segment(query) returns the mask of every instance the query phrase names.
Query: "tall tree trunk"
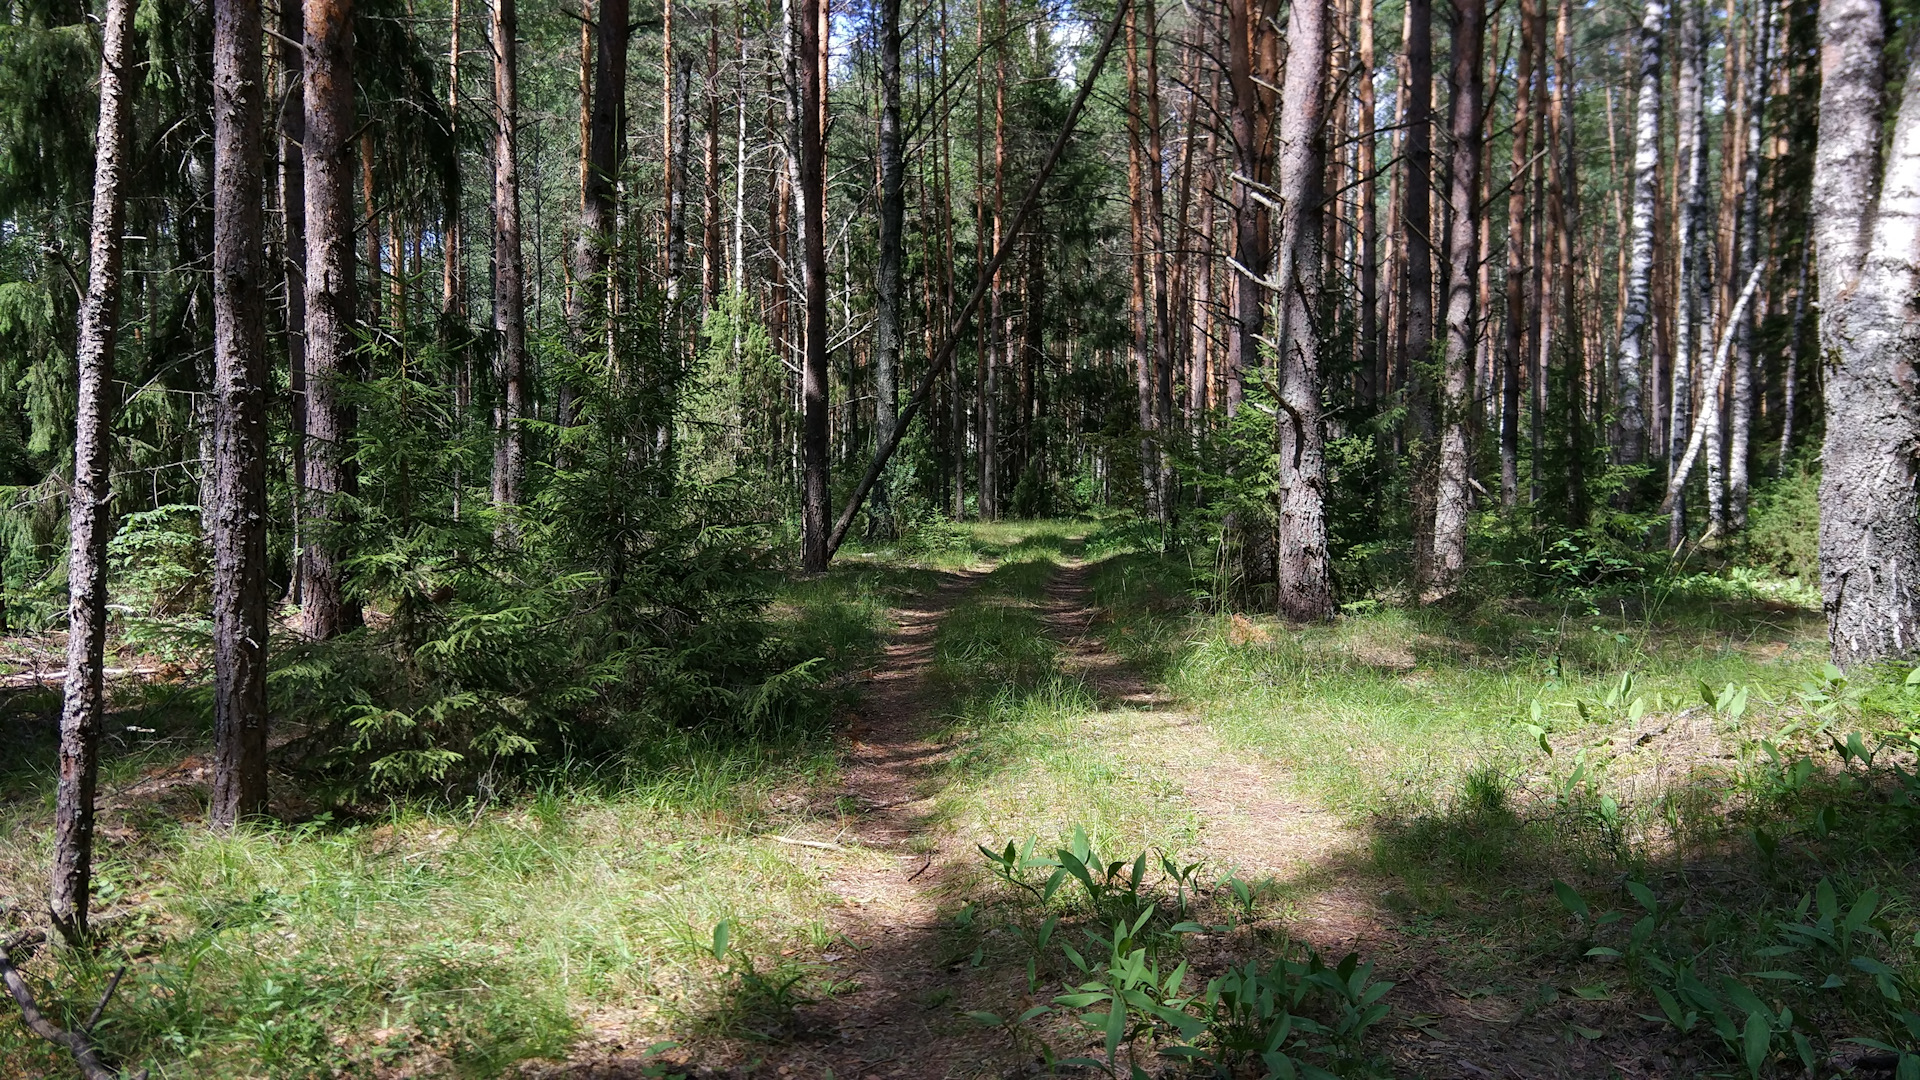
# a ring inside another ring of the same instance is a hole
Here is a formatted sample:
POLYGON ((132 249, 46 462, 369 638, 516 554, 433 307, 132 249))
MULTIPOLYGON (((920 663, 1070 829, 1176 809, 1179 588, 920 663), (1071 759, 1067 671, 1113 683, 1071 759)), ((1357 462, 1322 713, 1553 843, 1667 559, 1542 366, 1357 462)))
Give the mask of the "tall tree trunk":
POLYGON ((1438 482, 1435 498, 1431 571, 1421 588, 1422 599, 1430 602, 1456 593, 1465 571, 1467 522, 1470 510, 1469 480, 1473 358, 1476 340, 1475 270, 1478 265, 1483 82, 1482 51, 1485 27, 1485 0, 1453 0, 1452 68, 1449 116, 1452 141, 1447 326, 1442 382, 1438 482))
POLYGON ((74 481, 69 502, 70 533, 68 661, 61 716, 51 911, 54 923, 68 940, 77 943, 87 939, 98 754, 104 704, 103 670, 107 617, 107 543, 111 530, 111 392, 118 335, 127 160, 132 138, 130 67, 133 0, 109 0, 104 20, 87 290, 81 306, 76 356, 78 379, 74 481))
POLYGON ((1793 311, 1786 354, 1783 365, 1782 422, 1779 444, 1778 475, 1785 477, 1793 452, 1799 359, 1803 348, 1805 315, 1808 308, 1809 268, 1812 242, 1809 236, 1801 241, 1793 311))
POLYGON ((669 333, 677 337, 681 315, 680 304, 686 259, 685 212, 686 202, 686 160, 691 131, 688 105, 693 59, 690 53, 673 54, 666 97, 671 121, 667 136, 669 143, 665 232, 666 264, 664 289, 668 307, 669 333))
POLYGON ((1149 266, 1151 259, 1148 219, 1152 206, 1146 192, 1148 171, 1157 171, 1157 163, 1148 163, 1144 136, 1139 23, 1142 5, 1135 3, 1129 11, 1127 26, 1128 203, 1130 214, 1130 312, 1132 364, 1135 380, 1143 508, 1148 516, 1165 520, 1156 433, 1158 413, 1155 404, 1155 361, 1152 350, 1153 317, 1149 266))
POLYGON ((1635 147, 1631 180, 1631 220, 1626 241, 1629 252, 1626 290, 1622 304, 1624 314, 1616 376, 1616 402, 1618 417, 1613 435, 1614 455, 1619 464, 1634 465, 1645 459, 1647 422, 1642 407, 1642 384, 1650 311, 1660 134, 1662 33, 1665 16, 1664 0, 1646 0, 1638 41, 1638 95, 1636 104, 1635 147))
POLYGON ((1884 114, 1883 9, 1875 0, 1821 0, 1819 25, 1821 86, 1812 211, 1818 254, 1820 331, 1827 407, 1820 496, 1820 555, 1822 592, 1834 661, 1843 667, 1912 654, 1920 644, 1920 516, 1914 448, 1920 441, 1920 392, 1911 360, 1920 344, 1920 323, 1911 317, 1911 300, 1920 290, 1920 245, 1913 224, 1920 216, 1920 79, 1907 78, 1883 169, 1880 145, 1884 114))
MULTIPOLYGON (((1676 275, 1675 347, 1672 368, 1668 479, 1672 478, 1690 438, 1692 421, 1693 372, 1697 341, 1704 333, 1701 325, 1707 149, 1703 97, 1705 77, 1705 54, 1701 0, 1680 0, 1682 17, 1678 47, 1678 85, 1676 121, 1680 184, 1675 242, 1679 264, 1676 275)), ((1674 501, 1669 521, 1668 547, 1677 549, 1687 533, 1684 491, 1674 501)))
POLYGON ((1515 116, 1512 135, 1508 192, 1507 253, 1505 280, 1507 307, 1500 405, 1500 452, 1503 506, 1511 510, 1517 505, 1521 374, 1523 357, 1528 356, 1525 238, 1527 234, 1525 173, 1530 167, 1530 98, 1532 94, 1536 0, 1522 0, 1519 19, 1521 36, 1515 91, 1515 116))
POLYGON ((1426 372, 1433 357, 1433 317, 1434 295, 1432 234, 1432 0, 1407 0, 1405 37, 1406 81, 1401 93, 1407 100, 1403 149, 1402 236, 1405 248, 1406 300, 1398 361, 1406 399, 1405 443, 1416 458, 1410 501, 1413 526, 1413 566, 1416 583, 1431 577, 1434 488, 1431 474, 1433 422, 1431 379, 1426 372))
POLYGON ((1257 340, 1263 331, 1264 297, 1260 288, 1268 273, 1268 222, 1265 208, 1256 197, 1256 188, 1266 182, 1266 144, 1271 115, 1271 95, 1256 82, 1255 37, 1264 32, 1260 0, 1226 0, 1229 26, 1227 79, 1232 108, 1229 113, 1236 171, 1233 199, 1236 272, 1226 360, 1226 405, 1229 416, 1236 414, 1243 400, 1246 373, 1259 365, 1257 340))
MULTIPOLYGON (((303 271, 306 258, 306 221, 304 151, 304 102, 299 86, 304 61, 300 44, 304 32, 300 0, 278 0, 280 86, 276 89, 279 100, 280 198, 282 213, 282 264, 280 271, 284 302, 284 326, 288 364, 291 459, 289 512, 292 540, 296 553, 303 545, 305 512, 302 503, 308 443, 306 373, 306 291, 303 271)), ((295 606, 303 603, 302 558, 294 558, 288 596, 295 606)))
POLYGON ((1282 210, 1275 276, 1276 348, 1280 361, 1278 444, 1280 453, 1277 544, 1277 611, 1286 618, 1307 621, 1331 619, 1334 609, 1327 546, 1320 364, 1322 307, 1320 246, 1324 233, 1321 184, 1327 161, 1326 102, 1329 0, 1303 0, 1293 6, 1288 25, 1288 58, 1280 119, 1278 195, 1282 210))
POLYGON ((707 108, 704 120, 703 187, 702 223, 703 227, 702 308, 709 309, 715 305, 721 286, 723 261, 722 246, 720 167, 720 100, 719 87, 720 53, 720 9, 716 7, 708 13, 709 29, 704 95, 707 108))
POLYGON ((521 500, 521 486, 525 470, 525 435, 522 421, 527 417, 527 349, 525 333, 525 293, 517 164, 517 0, 491 0, 491 35, 495 97, 495 127, 492 147, 493 295, 494 364, 497 400, 494 410, 494 451, 492 501, 501 517, 495 538, 509 542, 519 534, 510 517, 521 500))
MULTIPOLYGON (((1569 100, 1574 83, 1570 25, 1572 0, 1559 0, 1555 37, 1556 74, 1551 113, 1554 134, 1554 182, 1549 208, 1557 265, 1568 269, 1581 265, 1578 175, 1579 152, 1576 127, 1569 100)), ((1589 515, 1585 473, 1587 421, 1586 359, 1595 352, 1590 343, 1598 336, 1575 328, 1583 322, 1594 326, 1594 320, 1582 318, 1582 306, 1576 301, 1576 278, 1569 272, 1557 299, 1558 322, 1567 329, 1562 346, 1562 405, 1567 519, 1572 528, 1585 528, 1589 515)), ((1536 438, 1536 462, 1544 457, 1543 442, 1536 438)), ((1598 267, 1593 267, 1592 281, 1599 281, 1598 267)))
MULTIPOLYGON (((1760 233, 1760 163, 1766 94, 1770 77, 1768 51, 1771 35, 1771 0, 1759 0, 1749 6, 1757 8, 1751 32, 1742 109, 1745 136, 1738 244, 1734 278, 1743 281, 1753 267, 1767 259, 1760 233)), ((1727 497, 1729 525, 1735 532, 1747 528, 1749 485, 1749 448, 1754 398, 1754 334, 1756 318, 1751 307, 1735 328, 1735 355, 1731 391, 1727 497)))
POLYGON ((215 764, 208 822, 224 827, 266 810, 266 658, 269 629, 266 588, 266 535, 267 371, 264 322, 265 272, 262 255, 262 21, 259 0, 215 0, 214 53, 214 311, 216 480, 213 516, 213 574, 215 764))
MULTIPOLYGON (((630 18, 630 0, 600 0, 595 56, 594 79, 586 143, 580 225, 573 252, 575 288, 570 301, 569 323, 577 348, 585 351, 594 337, 611 341, 611 325, 607 279, 617 220, 615 200, 626 135, 626 82, 628 39, 625 31, 630 18)), ((562 379, 558 388, 558 420, 563 426, 572 423, 575 389, 570 380, 562 379)), ((610 353, 606 363, 615 361, 610 353)))
POLYGON ((324 640, 362 625, 361 609, 345 594, 345 528, 349 523, 349 503, 357 494, 357 475, 348 449, 354 436, 354 415, 340 388, 356 376, 356 284, 352 180, 355 119, 353 60, 353 0, 305 0, 304 17, 305 50, 303 163, 305 168, 306 248, 306 445, 302 505, 306 513, 301 540, 303 614, 307 636, 324 640))
POLYGON ((829 498, 828 453, 829 400, 827 263, 824 239, 825 193, 824 101, 821 90, 823 0, 800 0, 794 26, 800 106, 797 129, 797 152, 802 215, 806 331, 802 383, 804 418, 803 450, 802 565, 807 572, 824 572, 828 559, 829 498))
MULTIPOLYGON (((876 441, 885 439, 897 420, 897 383, 902 341, 902 311, 905 211, 905 176, 901 124, 901 59, 900 0, 881 0, 879 33, 881 40, 881 109, 878 138, 880 202, 879 238, 876 274, 876 317, 873 355, 876 441)), ((885 472, 873 489, 869 511, 869 532, 876 537, 892 539, 897 533, 885 472)))
POLYGON ((1360 70, 1358 76, 1358 152, 1360 163, 1358 186, 1360 225, 1359 310, 1358 314, 1359 364, 1368 406, 1376 406, 1385 391, 1380 338, 1379 297, 1379 243, 1376 198, 1377 169, 1374 76, 1376 62, 1374 30, 1376 0, 1359 0, 1358 44, 1360 70))
POLYGON ((1165 167, 1158 71, 1158 27, 1154 0, 1134 0, 1143 28, 1145 152, 1148 171, 1147 237, 1153 248, 1149 256, 1154 340, 1154 431, 1156 436, 1155 497, 1161 522, 1168 522, 1173 515, 1172 498, 1176 486, 1171 460, 1173 368, 1175 364, 1168 265, 1169 255, 1165 229, 1165 167))

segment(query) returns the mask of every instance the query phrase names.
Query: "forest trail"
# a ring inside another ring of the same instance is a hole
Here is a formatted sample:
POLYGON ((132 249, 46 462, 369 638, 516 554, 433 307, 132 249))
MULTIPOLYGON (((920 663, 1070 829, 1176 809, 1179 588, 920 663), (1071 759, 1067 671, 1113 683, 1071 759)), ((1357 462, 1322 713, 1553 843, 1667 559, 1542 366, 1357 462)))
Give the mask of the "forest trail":
POLYGON ((1203 718, 1190 711, 1101 640, 1095 629, 1106 616, 1094 599, 1091 562, 1072 557, 1047 584, 1046 622, 1051 636, 1061 646, 1063 670, 1086 679, 1101 704, 1101 717, 1125 719, 1117 733, 1176 779, 1199 827, 1196 850, 1185 857, 1203 859, 1209 874, 1234 873, 1252 882, 1267 878, 1286 884, 1294 910, 1289 929, 1326 950, 1356 943, 1367 928, 1367 902, 1358 892, 1339 886, 1330 865, 1359 841, 1354 832, 1340 817, 1315 801, 1288 793, 1284 775, 1271 762, 1225 745, 1203 718))

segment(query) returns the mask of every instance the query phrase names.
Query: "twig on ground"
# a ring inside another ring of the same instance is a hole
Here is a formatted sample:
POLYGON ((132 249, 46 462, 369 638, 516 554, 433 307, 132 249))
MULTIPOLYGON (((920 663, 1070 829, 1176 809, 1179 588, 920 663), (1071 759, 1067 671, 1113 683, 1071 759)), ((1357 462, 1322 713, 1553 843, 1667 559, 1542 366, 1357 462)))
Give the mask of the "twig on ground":
MULTIPOLYGON (((44 1039, 68 1050, 81 1069, 85 1080, 121 1080, 120 1072, 107 1066, 100 1058, 89 1037, 125 971, 124 966, 113 975, 102 997, 84 1026, 72 1032, 61 1029, 42 1014, 29 987, 14 965, 10 954, 12 950, 43 942, 46 934, 36 930, 17 936, 0 947, 0 976, 21 1011, 23 1019, 29 1029, 44 1039)), ((128 1080, 146 1080, 147 1072, 142 1069, 128 1080)))
POLYGON ((836 843, 791 838, 775 834, 762 834, 767 838, 784 844, 833 851, 844 851, 848 849, 836 843))

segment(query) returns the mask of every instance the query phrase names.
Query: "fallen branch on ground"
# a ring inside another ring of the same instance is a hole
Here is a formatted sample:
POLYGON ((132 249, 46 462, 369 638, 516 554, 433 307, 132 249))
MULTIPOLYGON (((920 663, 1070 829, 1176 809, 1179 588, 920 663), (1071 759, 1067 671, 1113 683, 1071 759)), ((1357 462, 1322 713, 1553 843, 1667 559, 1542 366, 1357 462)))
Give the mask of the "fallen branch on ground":
MULTIPOLYGON (((74 1031, 63 1030, 47 1019, 41 1012, 30 989, 10 958, 12 951, 46 941, 43 931, 30 931, 0 944, 0 976, 20 1009, 26 1026, 39 1036, 68 1050, 80 1067, 86 1080, 121 1080, 121 1074, 104 1063, 92 1045, 90 1036, 125 972, 124 965, 111 977, 105 991, 84 1025, 74 1031)), ((147 1070, 141 1070, 128 1080, 146 1080, 147 1070)))
POLYGON ((797 839, 774 834, 763 834, 769 839, 785 844, 834 851, 844 851, 848 849, 834 843, 797 839))

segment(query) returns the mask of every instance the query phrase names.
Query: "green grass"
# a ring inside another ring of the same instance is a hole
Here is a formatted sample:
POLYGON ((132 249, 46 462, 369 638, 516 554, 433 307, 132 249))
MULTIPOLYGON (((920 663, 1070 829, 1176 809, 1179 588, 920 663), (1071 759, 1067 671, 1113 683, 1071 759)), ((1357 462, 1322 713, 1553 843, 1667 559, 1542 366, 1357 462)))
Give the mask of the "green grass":
MULTIPOLYGON (((1290 627, 1266 618, 1207 614, 1190 603, 1196 577, 1181 559, 1122 549, 1100 562, 1094 578, 1109 645, 1159 677, 1235 751, 1262 757, 1302 795, 1335 809, 1363 839, 1358 864, 1374 877, 1385 921, 1464 986, 1584 988, 1607 1024, 1635 1031, 1633 1012, 1660 1014, 1656 998, 1695 977, 1743 1029, 1748 1014, 1720 992, 1727 976, 1758 986, 1773 1009, 1792 1004, 1798 1030, 1823 1055, 1857 1035, 1911 1046, 1919 1037, 1900 1017, 1920 985, 1919 812, 1904 804, 1920 794, 1888 766, 1912 756, 1887 749, 1872 769, 1834 753, 1832 739, 1859 730, 1868 749, 1920 730, 1920 698, 1899 686, 1906 670, 1862 673, 1849 684, 1821 686, 1826 649, 1821 616, 1800 587, 1738 572, 1562 606, 1495 600, 1439 611, 1358 606, 1330 626, 1290 627), (1818 917, 1814 884, 1828 880, 1843 908, 1871 892, 1879 901, 1862 965, 1832 964, 1782 928, 1818 917), (1623 912, 1604 926, 1574 916, 1552 887, 1570 881, 1593 910, 1623 912), (1746 687, 1747 707, 1737 717, 1702 700, 1702 688, 1746 687), (1866 973, 1877 962, 1895 973, 1884 991, 1866 973), (1625 886, 1630 880, 1650 887, 1654 909, 1625 886), (1643 941, 1628 932, 1644 917, 1653 919, 1643 941)), ((1706 1057, 1744 1067, 1744 1048, 1713 1035, 1706 1019, 1689 1033, 1706 1057)), ((1781 1020, 1764 1052, 1783 1072, 1800 1054, 1781 1020)))
MULTIPOLYGON (((115 962, 133 962, 98 1036, 119 1061, 164 1077, 308 1077, 404 1068, 494 1077, 523 1059, 561 1056, 585 1029, 611 1023, 636 1043, 745 1033, 756 1023, 755 981, 740 976, 743 961, 766 973, 793 966, 781 953, 825 945, 828 892, 787 847, 754 837, 777 824, 776 795, 833 787, 836 750, 831 731, 807 727, 757 741, 677 729, 644 729, 628 752, 590 763, 550 763, 493 801, 454 807, 444 801, 342 806, 300 825, 249 828, 221 837, 177 820, 198 815, 205 792, 189 781, 128 801, 113 794, 204 744, 205 716, 190 693, 133 689, 112 715, 96 911, 107 914, 99 957, 41 949, 26 970, 57 1018, 83 1018, 115 962), (722 919, 734 927, 734 952, 724 964, 705 948, 722 919)), ((891 604, 936 580, 920 566, 854 567, 787 586, 771 610, 775 630, 791 653, 825 658, 828 674, 860 668, 878 657, 891 604)), ((0 932, 7 932, 42 902, 53 789, 51 695, 7 701, 23 749, 0 773, 0 932)), ((64 1075, 72 1065, 16 1023, 0 1023, 0 1076, 64 1075)))

